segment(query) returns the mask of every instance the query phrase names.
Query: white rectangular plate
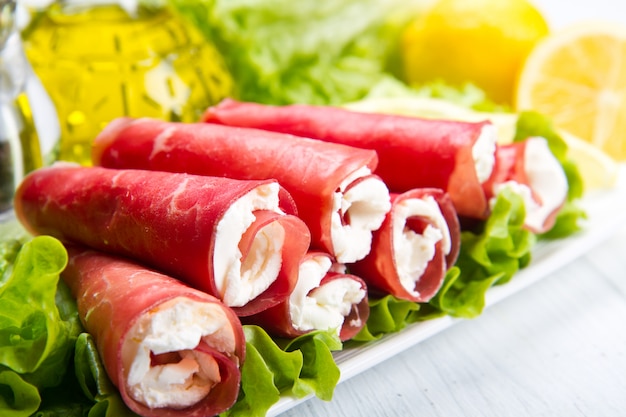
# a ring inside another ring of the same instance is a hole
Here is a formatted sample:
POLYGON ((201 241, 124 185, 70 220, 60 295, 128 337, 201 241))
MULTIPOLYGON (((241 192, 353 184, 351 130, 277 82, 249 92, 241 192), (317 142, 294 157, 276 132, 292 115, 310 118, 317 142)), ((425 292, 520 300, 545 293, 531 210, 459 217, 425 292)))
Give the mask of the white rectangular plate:
MULTIPOLYGON (((564 239, 546 242, 539 242, 533 250, 533 256, 530 265, 516 274, 510 282, 504 285, 491 288, 486 296, 486 308, 546 277, 556 270, 577 258, 608 238, 626 224, 626 167, 622 165, 618 183, 614 189, 587 193, 581 204, 588 215, 583 230, 575 235, 564 239)), ((389 334, 378 340, 357 348, 350 348, 336 353, 335 358, 341 373, 340 383, 425 340, 450 326, 458 320, 450 317, 442 317, 435 319, 410 325, 398 333, 389 334)), ((305 401, 310 397, 298 399, 290 396, 283 396, 269 411, 267 416, 275 416, 288 410, 305 401)))

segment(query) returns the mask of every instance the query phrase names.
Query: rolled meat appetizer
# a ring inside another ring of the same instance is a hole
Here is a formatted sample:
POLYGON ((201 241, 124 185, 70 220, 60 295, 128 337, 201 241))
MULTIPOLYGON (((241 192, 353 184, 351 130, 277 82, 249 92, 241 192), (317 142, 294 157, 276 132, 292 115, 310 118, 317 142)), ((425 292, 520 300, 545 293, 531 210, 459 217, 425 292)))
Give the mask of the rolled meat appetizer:
POLYGON ((366 323, 369 313, 366 283, 359 277, 346 273, 345 265, 335 263, 328 253, 312 251, 304 257, 300 266, 298 282, 293 292, 285 301, 258 314, 245 318, 246 322, 257 324, 276 336, 290 338, 296 337, 314 330, 335 330, 342 341, 348 340, 355 336, 366 323))
POLYGON ((202 120, 210 123, 261 129, 307 137, 376 151, 380 161, 374 172, 386 183, 391 192, 402 193, 415 188, 441 188, 449 194, 460 216, 483 220, 489 213, 488 199, 482 185, 491 177, 495 162, 496 128, 489 122, 467 122, 436 120, 385 114, 363 113, 325 106, 298 105, 276 106, 239 102, 228 99, 206 110, 202 120))
POLYGON ((493 198, 506 187, 523 196, 526 212, 524 224, 531 232, 542 233, 551 229, 555 222, 558 213, 565 203, 568 195, 568 181, 562 166, 550 150, 546 140, 541 137, 531 137, 525 140, 504 145, 498 145, 496 169, 488 184, 488 190, 493 198))
POLYGON ((63 164, 59 164, 31 172, 24 180, 16 193, 15 211, 22 224, 34 234, 48 234, 65 241, 76 242, 92 248, 133 258, 182 280, 195 288, 208 292, 221 300, 240 315, 252 314, 281 302, 294 289, 301 257, 308 251, 310 237, 307 227, 297 216, 283 213, 281 207, 279 183, 271 180, 247 181, 153 171, 119 170, 63 164))
POLYGON ((386 294, 391 294, 398 298, 416 302, 427 302, 436 294, 443 282, 448 268, 456 262, 460 247, 460 227, 458 218, 449 196, 439 189, 414 189, 402 194, 391 193, 392 207, 381 227, 374 235, 371 253, 366 258, 350 266, 350 270, 364 279, 370 291, 386 294))
POLYGON ((121 118, 110 123, 98 136, 93 145, 93 164, 111 168, 128 168, 157 170, 213 176, 224 176, 240 179, 276 179, 292 196, 297 206, 299 217, 304 220, 311 232, 312 247, 330 253, 341 263, 353 262, 364 257, 370 250, 372 232, 380 226, 390 206, 388 189, 382 180, 371 172, 376 169, 377 155, 374 151, 254 129, 237 128, 203 123, 189 124, 146 119, 121 118))
POLYGON ((245 341, 241 323, 234 312, 213 296, 187 286, 175 279, 130 261, 79 247, 68 246, 69 262, 62 276, 76 299, 80 318, 84 327, 93 337, 107 373, 130 409, 144 417, 200 417, 216 415, 231 407, 238 397, 240 380, 240 370, 245 354, 245 341))

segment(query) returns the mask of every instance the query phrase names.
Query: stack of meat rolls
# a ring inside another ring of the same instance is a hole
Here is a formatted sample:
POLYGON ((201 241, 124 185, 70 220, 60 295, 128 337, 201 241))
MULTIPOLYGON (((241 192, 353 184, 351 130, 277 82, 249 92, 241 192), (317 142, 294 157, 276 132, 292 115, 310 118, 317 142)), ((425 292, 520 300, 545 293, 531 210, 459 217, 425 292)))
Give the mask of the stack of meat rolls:
POLYGON ((427 187, 441 188, 450 195, 459 216, 473 219, 484 219, 489 215, 491 199, 506 186, 524 196, 526 204, 526 227, 538 233, 547 231, 553 226, 556 215, 566 201, 568 185, 564 171, 542 138, 530 138, 520 144, 499 146, 497 142, 497 129, 489 122, 467 122, 427 119, 394 115, 356 112, 334 107, 302 105, 272 106, 226 99, 216 106, 209 107, 202 118, 207 123, 254 128, 297 135, 377 151, 379 164, 375 174, 380 176, 392 192, 401 193, 414 188, 427 187), (514 174, 510 166, 516 166, 514 174))
POLYGON ((208 108, 203 117, 204 122, 213 124, 254 128, 312 138, 327 142, 338 143, 358 148, 375 150, 380 161, 375 172, 387 185, 391 192, 400 193, 413 189, 426 187, 442 189, 449 194, 460 216, 485 219, 490 209, 482 186, 490 177, 495 165, 496 137, 496 128, 489 122, 472 123, 443 120, 434 120, 369 113, 360 113, 333 107, 302 105, 272 106, 226 99, 216 106, 208 108))
MULTIPOLYGON (((243 179, 274 178, 294 197, 300 217, 304 219, 312 233, 312 250, 329 254, 332 265, 344 265, 374 289, 413 301, 428 301, 438 290, 449 267, 455 262, 459 247, 460 229, 454 205, 445 191, 433 188, 413 189, 409 192, 393 194, 394 207, 385 182, 370 173, 378 171, 376 151, 275 132, 205 123, 184 124, 145 119, 122 118, 111 122, 96 139, 93 145, 93 164, 116 169, 143 169, 182 172, 204 175, 217 175, 243 179)), ((275 331, 284 335, 294 335, 303 332, 293 312, 310 300, 301 297, 297 304, 293 295, 291 300, 253 317, 272 327, 270 317, 283 324, 275 331)), ((341 291, 350 293, 344 286, 341 291)), ((360 304, 353 301, 353 308, 360 304)))
POLYGON ((176 123, 144 118, 137 119, 121 118, 112 122, 98 135, 93 144, 93 164, 110 168, 155 170, 234 178, 243 180, 276 179, 295 200, 299 216, 307 225, 311 233, 312 247, 329 253, 340 263, 355 262, 369 254, 373 231, 379 228, 390 206, 389 192, 384 182, 371 173, 376 169, 378 158, 374 151, 253 129, 236 128, 199 123, 176 123))

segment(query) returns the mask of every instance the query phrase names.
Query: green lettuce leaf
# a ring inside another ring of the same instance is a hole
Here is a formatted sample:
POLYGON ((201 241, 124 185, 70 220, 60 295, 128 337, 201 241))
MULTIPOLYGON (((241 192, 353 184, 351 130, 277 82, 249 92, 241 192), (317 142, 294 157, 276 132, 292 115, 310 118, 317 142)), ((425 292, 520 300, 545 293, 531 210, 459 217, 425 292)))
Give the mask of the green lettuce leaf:
POLYGON ((124 403, 118 391, 110 381, 98 354, 92 337, 87 333, 81 333, 76 340, 73 361, 70 362, 65 379, 59 386, 44 390, 42 394, 42 403, 34 417, 138 417, 124 403))
POLYGON ((41 400, 37 387, 24 380, 18 373, 6 368, 0 368, 0 414, 4 417, 27 417, 32 415, 39 407, 41 400))
POLYGON ((137 415, 128 408, 123 401, 117 389, 110 380, 102 363, 92 336, 87 333, 81 333, 75 345, 74 365, 76 381, 82 393, 91 403, 89 410, 88 417, 136 417, 137 415))
POLYGON ((343 348, 342 344, 334 331, 315 331, 291 340, 284 349, 287 352, 300 352, 303 358, 302 368, 298 377, 295 381, 291 390, 292 394, 298 398, 302 398, 308 395, 314 394, 319 398, 326 401, 330 401, 340 377, 340 371, 336 364, 332 355, 332 351, 337 351, 343 348))
POLYGON ((397 332, 405 328, 408 323, 415 321, 416 313, 420 308, 420 304, 404 300, 401 300, 390 295, 379 298, 370 298, 369 302, 370 310, 370 314, 367 323, 356 336, 351 339, 349 345, 377 340, 386 334, 397 332))
POLYGON ((367 93, 370 87, 384 76, 387 63, 397 43, 397 35, 407 15, 392 12, 392 4, 396 2, 338 0, 322 2, 282 0, 170 0, 174 7, 191 20, 221 52, 236 83, 239 99, 274 104, 304 103, 315 104, 337 104, 358 99, 367 93))
POLYGON ((19 251, 24 243, 30 239, 30 237, 17 220, 13 219, 5 222, 0 222, 0 286, 2 286, 10 277, 13 265, 19 251))
POLYGON ((76 336, 77 323, 74 305, 62 293, 58 295, 57 289, 63 287, 59 280, 60 274, 68 259, 64 248, 58 240, 47 236, 40 236, 24 244, 16 258, 11 277, 0 288, 0 338, 3 342, 0 346, 0 363, 5 366, 21 374, 28 374, 25 378, 41 387, 57 385, 63 376, 65 367, 71 353, 70 349, 76 336), (57 306, 57 298, 68 302, 62 313, 57 306))
POLYGON ((246 338, 246 359, 242 367, 241 389, 238 400, 233 407, 222 414, 224 416, 264 416, 272 405, 280 399, 282 393, 302 398, 313 393, 323 400, 330 400, 340 376, 339 370, 332 357, 332 351, 341 349, 342 345, 334 332, 314 331, 284 343, 283 348, 259 326, 247 325, 243 327, 246 338))
POLYGON ((571 201, 566 203, 559 213, 554 226, 548 231, 538 236, 541 239, 559 239, 567 237, 571 235, 577 231, 581 230, 581 220, 587 218, 587 213, 575 202, 571 201))
POLYGON ((38 236, 21 245, 21 239, 4 239, 2 244, 4 261, 2 283, 0 287, 0 371, 13 371, 22 381, 31 386, 26 389, 24 384, 20 383, 20 392, 15 392, 16 386, 11 387, 10 399, 4 396, 8 393, 0 389, 3 405, 6 409, 0 408, 0 414, 5 415, 17 411, 10 408, 14 398, 24 395, 32 396, 35 391, 39 394, 43 389, 60 385, 65 376, 72 353, 75 340, 81 329, 74 301, 65 284, 58 279, 67 262, 67 254, 62 244, 56 239, 46 236, 38 236))
POLYGON ((479 231, 464 230, 461 235, 461 250, 455 268, 448 273, 441 289, 429 303, 431 309, 425 309, 424 313, 432 317, 437 311, 455 317, 472 318, 477 316, 483 311, 485 304, 485 294, 491 286, 508 282, 522 268, 529 264, 531 257, 531 251, 536 241, 536 236, 523 227, 525 211, 522 197, 506 188, 497 197, 490 216, 479 231))

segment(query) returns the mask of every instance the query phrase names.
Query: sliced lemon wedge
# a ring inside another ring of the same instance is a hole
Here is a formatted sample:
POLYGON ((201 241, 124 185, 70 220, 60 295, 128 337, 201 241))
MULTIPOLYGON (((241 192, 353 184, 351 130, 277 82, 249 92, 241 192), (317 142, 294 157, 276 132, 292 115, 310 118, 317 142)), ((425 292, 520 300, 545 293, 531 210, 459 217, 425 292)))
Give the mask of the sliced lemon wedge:
POLYGON ((516 91, 516 107, 518 111, 532 109, 549 116, 557 127, 566 131, 602 150, 612 158, 621 161, 626 161, 626 27, 609 23, 587 23, 575 25, 553 33, 537 44, 528 57, 520 73, 516 91))

